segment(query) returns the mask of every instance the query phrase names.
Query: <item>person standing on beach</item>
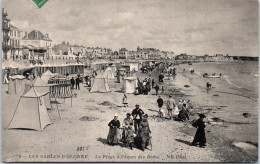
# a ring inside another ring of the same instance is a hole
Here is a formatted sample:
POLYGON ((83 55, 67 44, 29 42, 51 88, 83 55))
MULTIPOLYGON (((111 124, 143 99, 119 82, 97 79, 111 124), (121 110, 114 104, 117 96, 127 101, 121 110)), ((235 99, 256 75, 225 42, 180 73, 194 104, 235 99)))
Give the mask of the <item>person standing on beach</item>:
POLYGON ((164 93, 164 87, 163 85, 161 91, 162 89, 161 94, 162 96, 164 93))
POLYGON ((153 78, 152 81, 152 88, 154 88, 155 82, 153 78))
POLYGON ((139 104, 136 104, 136 108, 132 111, 132 114, 134 122, 135 133, 137 134, 139 130, 139 126, 140 122, 142 119, 143 114, 144 114, 143 110, 139 108, 139 104))
POLYGON ((146 147, 150 145, 151 133, 151 132, 148 121, 148 115, 146 114, 145 113, 144 117, 140 123, 140 129, 138 135, 139 138, 141 138, 141 146, 140 144, 142 151, 144 151, 146 147))
POLYGON ((124 94, 123 99, 122 99, 124 107, 128 107, 127 97, 126 94, 124 94))
POLYGON ((80 83, 80 79, 78 75, 77 77, 76 80, 76 89, 80 90, 79 83, 80 83))
POLYGON ((120 121, 118 120, 118 116, 117 114, 114 115, 114 119, 109 122, 108 126, 110 127, 109 132, 107 138, 108 145, 109 143, 111 146, 115 146, 114 145, 119 143, 120 139, 120 137, 118 136, 120 136, 118 128, 120 127, 120 121))
POLYGON ((75 81, 76 80, 72 77, 70 81, 71 83, 71 89, 74 89, 75 81))
POLYGON ((191 125, 197 128, 197 130, 195 136, 191 145, 193 146, 197 146, 196 145, 199 141, 199 146, 202 147, 207 146, 205 145, 206 143, 205 128, 206 126, 203 120, 203 119, 207 117, 203 114, 199 114, 199 116, 200 118, 191 125))
POLYGON ((169 98, 166 103, 167 108, 169 117, 170 117, 170 120, 173 116, 173 112, 172 114, 173 109, 175 109, 176 103, 174 99, 173 99, 171 95, 170 94, 169 98))
POLYGON ((158 99, 157 98, 157 102, 159 109, 159 117, 164 117, 164 112, 162 108, 163 104, 163 100, 160 95, 158 99))
POLYGON ((123 130, 122 137, 122 141, 128 145, 131 149, 132 150, 133 145, 134 141, 133 128, 133 119, 131 118, 131 114, 129 113, 127 113, 127 117, 124 120, 123 130))
POLYGON ((156 95, 158 95, 159 88, 158 83, 157 85, 156 83, 154 88, 156 92, 156 95))

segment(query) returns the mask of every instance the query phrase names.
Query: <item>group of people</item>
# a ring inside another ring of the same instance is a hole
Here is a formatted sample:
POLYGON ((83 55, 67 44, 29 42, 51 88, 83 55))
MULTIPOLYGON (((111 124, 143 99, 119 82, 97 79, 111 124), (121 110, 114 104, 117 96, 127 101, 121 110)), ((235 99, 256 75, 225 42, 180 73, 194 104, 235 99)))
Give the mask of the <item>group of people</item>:
POLYGON ((71 86, 71 90, 72 88, 73 90, 76 83, 76 88, 74 89, 78 90, 76 89, 80 90, 80 85, 79 87, 80 82, 82 82, 82 80, 81 80, 79 75, 75 78, 75 80, 73 76, 70 80, 71 86))
MULTIPOLYGON (((160 86, 156 83, 154 79, 151 80, 150 78, 147 79, 146 77, 142 82, 138 77, 137 79, 137 85, 138 85, 135 90, 135 93, 133 94, 138 95, 142 94, 146 95, 150 94, 152 89, 156 89, 155 90, 157 96, 159 94, 160 86)), ((164 94, 164 86, 162 86, 161 89, 161 94, 164 94)))
POLYGON ((154 65, 151 66, 147 65, 145 67, 144 65, 141 69, 142 73, 148 73, 153 71, 155 67, 154 66, 154 65))
POLYGON ((107 139, 108 145, 109 143, 112 147, 113 146, 121 141, 127 145, 132 150, 134 145, 135 145, 139 148, 144 151, 150 144, 151 146, 151 131, 149 125, 148 119, 148 115, 144 113, 142 109, 141 110, 139 104, 136 104, 136 108, 131 112, 133 113, 127 113, 126 117, 123 122, 123 128, 122 136, 120 132, 120 127, 121 125, 117 114, 114 115, 114 119, 110 121, 108 125, 109 127, 109 131, 107 139))
MULTIPOLYGON (((166 104, 166 109, 168 110, 168 114, 170 119, 174 118, 174 115, 178 117, 175 118, 180 121, 190 120, 189 117, 188 103, 189 105, 190 103, 190 101, 188 100, 180 99, 178 103, 173 99, 171 95, 170 95, 168 100, 167 100, 165 104, 166 104)), ((161 96, 159 96, 157 100, 158 107, 159 109, 158 113, 159 117, 164 118, 165 118, 165 113, 163 109, 164 102, 161 96)))
POLYGON ((155 82, 154 83, 154 79, 151 80, 150 78, 147 79, 146 77, 142 82, 138 77, 137 79, 137 87, 135 91, 135 95, 143 94, 148 95, 151 91, 151 89, 155 82))

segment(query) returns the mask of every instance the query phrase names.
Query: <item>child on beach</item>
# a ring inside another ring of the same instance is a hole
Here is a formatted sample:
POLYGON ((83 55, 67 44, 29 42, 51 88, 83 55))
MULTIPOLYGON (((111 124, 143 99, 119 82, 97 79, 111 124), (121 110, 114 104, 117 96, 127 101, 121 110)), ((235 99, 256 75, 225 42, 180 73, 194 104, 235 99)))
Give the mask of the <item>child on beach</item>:
POLYGON ((164 86, 162 86, 161 96, 162 95, 164 94, 164 86))
POLYGON ((122 99, 124 107, 128 107, 127 97, 126 94, 124 94, 123 99, 122 99))

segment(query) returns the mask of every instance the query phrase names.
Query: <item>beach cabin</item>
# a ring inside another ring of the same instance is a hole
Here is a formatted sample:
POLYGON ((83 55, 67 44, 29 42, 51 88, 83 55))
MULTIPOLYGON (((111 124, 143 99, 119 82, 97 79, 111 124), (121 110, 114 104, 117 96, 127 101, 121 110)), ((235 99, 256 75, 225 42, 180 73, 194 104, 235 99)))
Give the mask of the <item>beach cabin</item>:
POLYGON ((27 82, 28 84, 28 81, 24 76, 20 75, 13 75, 15 76, 10 76, 9 80, 8 89, 8 94, 17 95, 21 96, 22 95, 25 93, 25 86, 27 82))
POLYGON ((130 66, 130 71, 139 71, 139 63, 137 62, 128 62, 125 64, 130 66))
POLYGON ((123 93, 134 93, 136 88, 137 86, 138 88, 137 79, 138 78, 132 77, 127 77, 123 79, 123 83, 122 90, 123 93))

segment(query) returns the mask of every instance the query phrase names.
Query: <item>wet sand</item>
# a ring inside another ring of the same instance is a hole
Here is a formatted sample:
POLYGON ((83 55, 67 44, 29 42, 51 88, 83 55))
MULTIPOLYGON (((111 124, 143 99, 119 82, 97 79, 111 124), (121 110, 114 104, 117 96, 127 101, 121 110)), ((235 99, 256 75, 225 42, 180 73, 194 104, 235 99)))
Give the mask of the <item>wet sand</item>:
MULTIPOLYGON (((199 109, 200 112, 205 113, 207 117, 206 121, 211 122, 206 128, 209 147, 210 145, 218 155, 223 157, 225 162, 255 162, 258 158, 258 102, 255 100, 235 91, 226 91, 228 86, 219 82, 213 82, 220 79, 201 79, 196 74, 192 74, 188 71, 183 72, 183 66, 179 67, 179 71, 174 83, 178 86, 182 88, 186 95, 190 95, 188 99, 190 99, 195 110, 199 109), (252 145, 251 149, 239 148, 233 145, 238 142, 247 143, 252 145), (207 92, 206 85, 206 81, 209 81, 214 87, 207 92), (249 113, 250 117, 244 117, 242 113, 249 113), (189 85, 190 87, 185 89, 184 85, 189 85)), ((190 128, 186 126, 183 130, 186 134, 190 134, 190 128)))

